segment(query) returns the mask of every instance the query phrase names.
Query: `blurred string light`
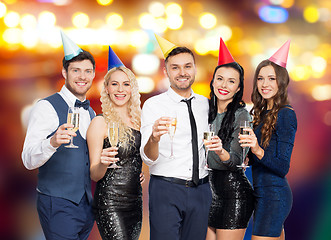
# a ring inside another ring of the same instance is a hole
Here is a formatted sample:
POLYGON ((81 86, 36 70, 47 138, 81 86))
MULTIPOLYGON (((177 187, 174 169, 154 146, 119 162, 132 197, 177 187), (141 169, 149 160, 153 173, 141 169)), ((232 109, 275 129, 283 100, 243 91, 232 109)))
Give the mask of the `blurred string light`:
POLYGON ((97 2, 99 5, 106 6, 110 5, 113 1, 114 0, 97 0, 97 2))
POLYGON ((180 5, 176 3, 171 2, 171 3, 166 4, 165 9, 165 11, 166 15, 170 16, 171 15, 181 15, 182 13, 182 9, 180 5))
POLYGON ((286 22, 288 18, 288 14, 287 10, 281 7, 273 6, 262 6, 259 10, 259 16, 264 22, 271 23, 281 23, 286 22))
POLYGON ((205 55, 209 53, 213 54, 214 56, 218 56, 218 55, 220 36, 225 42, 232 38, 232 31, 230 27, 226 25, 223 25, 207 32, 204 38, 199 37, 196 41, 195 40, 194 47, 195 51, 200 55, 205 55))
POLYGON ((37 23, 36 17, 31 14, 25 14, 21 16, 20 24, 23 30, 24 29, 36 29, 37 23))
POLYGON ((17 0, 4 0, 5 3, 9 4, 13 4, 17 2, 17 0))
POLYGON ((179 15, 172 14, 167 17, 166 21, 168 28, 172 29, 173 30, 177 30, 181 28, 183 24, 183 20, 181 16, 179 15))
POLYGON ((54 5, 60 6, 64 6, 69 4, 73 1, 71 0, 53 0, 54 5))
POLYGON ((7 13, 7 8, 5 4, 1 2, 0 3, 0 17, 1 19, 4 15, 5 17, 6 11, 7 13))
POLYGON ((318 8, 319 16, 319 21, 324 22, 328 22, 331 18, 330 10, 326 8, 320 8, 319 10, 318 8))
POLYGON ((295 81, 303 81, 308 80, 311 76, 312 71, 310 66, 301 65, 297 65, 293 67, 293 68, 290 72, 291 79, 293 79, 295 81))
POLYGON ((155 86, 155 84, 152 78, 148 77, 146 77, 138 76, 137 79, 138 84, 139 88, 139 92, 142 93, 148 93, 152 92, 155 86))
POLYGON ((139 22, 140 26, 144 29, 148 29, 151 30, 155 27, 155 20, 154 16, 149 13, 142 13, 139 17, 139 22))
POLYGON ((131 46, 138 48, 140 48, 144 47, 148 44, 149 40, 148 34, 146 32, 139 30, 134 30, 129 33, 130 42, 129 40, 131 46))
POLYGON ((200 15, 199 22, 200 24, 203 28, 208 29, 214 28, 217 22, 216 16, 214 14, 210 13, 203 13, 200 15))
POLYGON ((22 34, 22 45, 27 48, 31 48, 29 49, 36 47, 38 43, 38 34, 36 30, 34 29, 27 29, 29 30, 24 30, 22 34))
POLYGON ((313 71, 317 73, 321 73, 325 72, 327 65, 327 63, 325 59, 321 57, 317 56, 315 57, 311 60, 311 66, 313 71))
POLYGON ((312 96, 315 100, 319 101, 323 101, 330 100, 331 98, 331 86, 330 84, 327 84, 323 85, 318 85, 313 88, 312 92, 312 96))
POLYGON ((22 31, 20 29, 16 28, 10 28, 5 30, 2 36, 4 41, 8 43, 9 44, 19 44, 21 41, 22 31))
POLYGON ((89 16, 87 14, 80 12, 75 13, 72 17, 72 22, 75 27, 80 28, 84 28, 88 26, 89 22, 89 16))
POLYGON ((157 18, 155 21, 154 31, 158 33, 162 33, 166 31, 168 27, 167 22, 164 18, 157 18))
POLYGON ((205 43, 204 39, 199 39, 195 42, 194 47, 195 52, 197 52, 197 54, 201 55, 205 55, 209 52, 209 48, 208 47, 205 43))
POLYGON ((319 14, 318 9, 314 6, 309 6, 305 8, 303 14, 305 20, 310 23, 314 23, 318 21, 319 19, 319 14))
POLYGON ((182 8, 179 4, 171 2, 169 3, 167 3, 165 7, 166 21, 167 26, 169 29, 176 30, 180 29, 183 25, 183 19, 181 15, 182 13, 182 8))
POLYGON ((160 62, 159 58, 156 55, 152 54, 138 54, 134 56, 132 61, 132 65, 134 72, 140 75, 152 75, 156 73, 159 70, 160 62))
POLYGON ((38 17, 38 27, 42 30, 47 30, 55 26, 56 22, 56 17, 54 13, 48 11, 44 11, 40 13, 38 17))
POLYGON ((20 16, 17 12, 11 11, 7 12, 7 13, 4 18, 4 22, 7 27, 12 28, 17 27, 19 25, 20 21, 20 16))
POLYGON ((283 0, 270 0, 270 3, 275 5, 279 5, 282 4, 283 0))
POLYGON ((281 4, 281 6, 285 8, 289 8, 293 6, 295 1, 296 0, 283 0, 281 4))
POLYGON ((149 12, 155 17, 160 17, 164 15, 165 13, 165 7, 162 3, 158 2, 151 2, 148 7, 149 12))
MULTIPOLYGON (((225 25, 222 25, 214 29, 209 31, 207 34, 207 36, 211 36, 211 35, 215 37, 223 37, 221 38, 225 41, 229 41, 231 39, 233 34, 232 30, 229 26, 225 25)), ((219 43, 219 38, 218 40, 218 45, 219 43)))
POLYGON ((123 23, 123 19, 121 15, 117 13, 109 13, 106 17, 106 22, 108 26, 112 29, 117 29, 121 27, 123 23))

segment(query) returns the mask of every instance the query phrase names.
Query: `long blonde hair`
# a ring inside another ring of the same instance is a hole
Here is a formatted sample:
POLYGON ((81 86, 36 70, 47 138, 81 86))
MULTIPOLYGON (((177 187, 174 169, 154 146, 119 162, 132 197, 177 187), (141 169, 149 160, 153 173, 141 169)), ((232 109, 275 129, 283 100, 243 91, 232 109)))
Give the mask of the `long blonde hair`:
POLYGON ((109 95, 106 91, 107 86, 108 87, 111 75, 116 71, 120 71, 124 72, 127 76, 130 82, 131 92, 131 96, 128 102, 127 107, 128 112, 134 129, 140 130, 141 120, 141 116, 140 97, 138 85, 136 78, 132 71, 127 68, 123 66, 118 67, 114 67, 108 71, 104 78, 104 84, 101 92, 101 96, 100 100, 102 104, 101 105, 103 116, 107 124, 110 122, 115 122, 119 123, 119 140, 124 146, 128 146, 129 141, 134 139, 131 128, 127 126, 127 124, 122 120, 117 112, 114 107, 113 103, 110 99, 109 95))

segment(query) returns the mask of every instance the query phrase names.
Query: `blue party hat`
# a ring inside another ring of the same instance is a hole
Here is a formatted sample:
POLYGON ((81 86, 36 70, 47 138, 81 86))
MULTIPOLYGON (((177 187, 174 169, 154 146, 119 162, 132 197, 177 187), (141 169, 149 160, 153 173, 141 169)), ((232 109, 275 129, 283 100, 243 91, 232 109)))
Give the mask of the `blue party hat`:
POLYGON ((63 46, 65 56, 65 60, 70 60, 80 54, 80 52, 82 52, 84 51, 80 48, 66 35, 64 33, 62 30, 60 30, 63 46))
POLYGON ((108 72, 111 69, 115 67, 125 66, 118 57, 109 45, 109 49, 108 64, 108 72))

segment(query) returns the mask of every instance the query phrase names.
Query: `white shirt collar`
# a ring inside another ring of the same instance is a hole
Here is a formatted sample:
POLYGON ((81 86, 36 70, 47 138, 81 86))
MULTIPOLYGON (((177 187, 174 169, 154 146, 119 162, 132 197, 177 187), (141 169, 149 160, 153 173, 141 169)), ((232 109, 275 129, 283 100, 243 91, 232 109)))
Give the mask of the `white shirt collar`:
POLYGON ((74 105, 76 101, 76 100, 80 100, 71 92, 70 91, 64 84, 63 86, 60 92, 61 92, 66 99, 67 99, 69 105, 70 104, 71 106, 75 106, 74 105))
POLYGON ((186 99, 195 98, 195 94, 191 88, 191 94, 189 98, 185 98, 181 96, 177 93, 170 87, 169 88, 167 92, 168 96, 174 101, 179 103, 180 102, 182 101, 180 100, 186 99))

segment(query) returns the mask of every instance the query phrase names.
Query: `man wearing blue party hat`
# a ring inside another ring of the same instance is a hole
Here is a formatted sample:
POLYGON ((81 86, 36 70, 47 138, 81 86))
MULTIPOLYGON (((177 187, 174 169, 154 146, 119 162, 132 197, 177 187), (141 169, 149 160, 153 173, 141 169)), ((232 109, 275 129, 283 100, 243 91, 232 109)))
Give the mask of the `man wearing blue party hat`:
POLYGON ((94 222, 92 210, 92 201, 89 157, 86 139, 86 131, 95 114, 85 97, 92 84, 95 74, 95 60, 90 53, 81 49, 61 31, 64 53, 62 74, 65 79, 65 84, 59 92, 37 102, 31 112, 22 154, 24 166, 29 170, 38 169, 37 200, 37 209, 41 225, 46 238, 58 240, 69 239, 87 239, 94 222), (79 127, 67 122, 68 110, 74 106, 79 116, 79 127), (75 148, 68 148, 68 143, 74 138, 75 148), (80 128, 75 132, 71 129, 75 127, 80 128))

